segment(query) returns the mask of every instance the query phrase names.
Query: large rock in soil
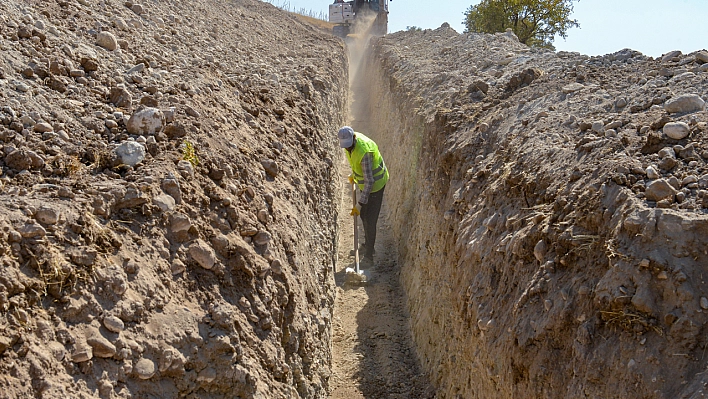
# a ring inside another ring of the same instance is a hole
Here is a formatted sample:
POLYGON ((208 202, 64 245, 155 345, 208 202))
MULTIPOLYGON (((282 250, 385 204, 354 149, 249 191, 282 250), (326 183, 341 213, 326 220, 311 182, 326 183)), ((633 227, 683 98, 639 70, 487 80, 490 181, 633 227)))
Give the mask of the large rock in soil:
POLYGON ((22 149, 11 151, 5 158, 5 164, 9 167, 16 170, 25 170, 38 169, 44 166, 44 159, 32 150, 22 149))
POLYGON ((695 94, 685 94, 667 101, 664 107, 667 112, 672 113, 684 113, 701 111, 705 108, 705 103, 703 99, 699 96, 695 94))
POLYGON ((646 188, 645 193, 647 199, 653 201, 661 201, 661 200, 673 198, 677 191, 671 186, 667 180, 663 179, 658 179, 648 184, 646 188))
POLYGON ((152 135, 162 130, 165 123, 165 119, 162 111, 156 108, 147 107, 147 108, 140 109, 131 116, 127 124, 127 129, 129 133, 136 135, 152 135))
POLYGON ((145 147, 141 144, 134 141, 126 141, 119 146, 115 149, 115 153, 118 158, 122 164, 128 165, 132 167, 141 162, 145 159, 146 153, 145 147))

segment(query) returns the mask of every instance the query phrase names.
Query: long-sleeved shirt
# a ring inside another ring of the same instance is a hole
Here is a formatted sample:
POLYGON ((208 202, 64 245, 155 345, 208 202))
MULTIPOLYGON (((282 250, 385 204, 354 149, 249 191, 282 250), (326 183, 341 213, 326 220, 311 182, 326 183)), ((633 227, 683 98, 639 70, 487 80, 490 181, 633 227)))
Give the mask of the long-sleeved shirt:
POLYGON ((364 181, 364 187, 362 191, 361 196, 358 202, 362 204, 368 203, 368 198, 375 183, 373 171, 373 153, 366 153, 363 157, 361 163, 363 173, 364 181))

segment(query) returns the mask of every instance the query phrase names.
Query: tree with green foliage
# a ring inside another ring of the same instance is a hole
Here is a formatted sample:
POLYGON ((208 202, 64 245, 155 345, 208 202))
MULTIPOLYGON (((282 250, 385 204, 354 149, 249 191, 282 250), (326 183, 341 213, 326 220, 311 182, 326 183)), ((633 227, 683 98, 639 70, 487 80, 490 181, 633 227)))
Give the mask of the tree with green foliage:
POLYGON ((573 11, 573 2, 578 0, 482 0, 479 4, 471 6, 465 13, 466 32, 488 33, 503 32, 510 28, 516 35, 522 43, 532 47, 541 47, 555 49, 552 43, 556 35, 566 39, 568 29, 579 26, 578 21, 569 17, 573 11))

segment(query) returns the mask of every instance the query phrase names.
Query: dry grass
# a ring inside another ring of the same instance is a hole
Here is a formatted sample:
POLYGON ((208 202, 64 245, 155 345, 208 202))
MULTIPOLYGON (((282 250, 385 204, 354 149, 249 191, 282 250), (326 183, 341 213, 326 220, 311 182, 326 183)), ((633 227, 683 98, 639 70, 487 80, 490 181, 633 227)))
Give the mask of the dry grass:
POLYGON ((619 252, 618 248, 617 250, 617 245, 614 239, 610 240, 607 240, 605 244, 607 255, 609 259, 617 258, 621 259, 625 261, 631 261, 631 258, 619 252))
POLYGON ((54 159, 51 164, 55 169, 55 173, 59 173, 59 176, 65 177, 69 177, 77 175, 80 171, 83 165, 81 163, 78 157, 74 156, 67 156, 63 157, 59 157, 54 159))
POLYGON ((112 156, 113 156, 111 151, 107 149, 102 149, 98 150, 95 150, 94 157, 94 161, 91 166, 91 170, 92 169, 96 171, 101 171, 111 166, 112 160, 112 156))
POLYGON ((293 6, 291 6, 290 2, 286 0, 264 0, 279 8, 292 14, 301 21, 311 25, 318 29, 331 34, 334 24, 328 22, 328 14, 324 11, 320 11, 308 10, 304 8, 297 9, 293 6))
POLYGON ((320 19, 295 13, 295 17, 300 20, 326 32, 331 34, 334 24, 320 19))
POLYGON ((61 253, 55 248, 50 248, 45 256, 38 257, 29 249, 25 248, 30 258, 30 262, 37 268, 40 278, 44 284, 42 295, 46 297, 51 289, 53 295, 58 296, 62 295, 66 292, 70 293, 75 291, 79 282, 86 283, 90 280, 93 273, 93 268, 83 269, 70 266, 61 253))
POLYGON ((327 13, 324 11, 317 11, 310 9, 302 8, 296 9, 289 1, 285 0, 264 0, 267 2, 285 11, 319 20, 326 21, 327 19, 327 13))
POLYGON ((623 310, 619 311, 600 311, 601 315, 608 325, 613 326, 611 325, 617 326, 627 331, 632 331, 634 325, 640 325, 647 329, 652 330, 662 337, 664 334, 663 330, 654 324, 650 322, 650 319, 642 314, 630 312, 623 310))
POLYGON ((596 235, 576 235, 571 237, 573 241, 577 246, 577 251, 589 251, 599 241, 600 237, 596 235))

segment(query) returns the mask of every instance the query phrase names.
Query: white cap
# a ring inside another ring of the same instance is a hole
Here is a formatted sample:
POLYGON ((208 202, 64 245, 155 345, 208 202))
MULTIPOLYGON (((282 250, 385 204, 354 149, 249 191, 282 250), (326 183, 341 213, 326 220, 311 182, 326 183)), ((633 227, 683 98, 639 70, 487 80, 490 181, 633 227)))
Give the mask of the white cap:
POLYGON ((339 143, 341 148, 348 148, 353 145, 354 135, 354 131, 350 126, 345 126, 338 130, 338 135, 339 143))

